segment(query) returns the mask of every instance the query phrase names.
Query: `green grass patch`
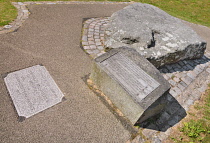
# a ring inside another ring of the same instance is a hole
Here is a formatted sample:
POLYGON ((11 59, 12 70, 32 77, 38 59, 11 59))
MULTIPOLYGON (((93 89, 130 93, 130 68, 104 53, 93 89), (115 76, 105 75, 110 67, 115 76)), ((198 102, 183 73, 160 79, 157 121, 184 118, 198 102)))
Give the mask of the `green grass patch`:
MULTIPOLYGON (((136 2, 148 3, 156 6, 162 9, 172 15, 179 18, 190 22, 199 24, 204 25, 210 27, 210 0, 132 0, 136 2)), ((7 24, 16 18, 17 14, 17 10, 15 8, 11 3, 12 2, 16 2, 35 1, 45 1, 43 0, 0 0, 0 26, 6 25, 7 24)), ((108 0, 111 1, 116 1, 120 2, 131 1, 129 0, 108 0)), ((94 1, 92 0, 82 0, 85 1, 94 1)), ((47 0, 50 1, 58 1, 56 0, 47 0)), ((95 0, 98 1, 104 1, 102 0, 95 0)), ((69 0, 65 0, 63 1, 67 1, 69 0)), ((73 1, 77 1, 79 0, 75 0, 73 1)))
POLYGON ((179 131, 176 131, 175 136, 171 138, 174 142, 181 143, 209 143, 210 141, 210 86, 209 84, 209 88, 203 96, 201 100, 192 108, 191 109, 191 114, 188 115, 188 119, 182 123, 181 127, 179 127, 179 131), (191 116, 192 112, 194 112, 195 115, 191 116))
POLYGON ((4 0, 0 0, 0 26, 3 26, 8 24, 17 17, 17 11, 15 7, 8 1, 4 0))

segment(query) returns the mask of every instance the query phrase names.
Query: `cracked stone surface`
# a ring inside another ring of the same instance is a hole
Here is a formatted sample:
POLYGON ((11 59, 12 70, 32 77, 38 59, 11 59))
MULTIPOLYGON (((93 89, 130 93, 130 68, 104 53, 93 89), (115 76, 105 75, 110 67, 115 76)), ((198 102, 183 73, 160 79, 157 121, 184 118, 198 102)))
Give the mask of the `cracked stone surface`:
MULTIPOLYGON (((168 109, 163 111, 157 119, 152 123, 144 122, 143 127, 140 128, 143 135, 146 135, 143 137, 139 135, 132 140, 127 141, 127 143, 142 143, 148 140, 155 143, 162 142, 170 135, 172 128, 171 126, 175 126, 180 123, 178 122, 185 114, 184 110, 188 111, 189 106, 191 106, 194 102, 194 101, 198 100, 207 87, 207 84, 210 83, 210 68, 209 63, 210 53, 206 53, 201 59, 195 60, 184 60, 177 63, 176 64, 166 65, 160 68, 159 69, 165 79, 167 79, 172 87, 169 94, 164 98, 168 100, 168 109)), ((107 24, 111 18, 107 17, 105 18, 92 18, 84 22, 83 28, 82 41, 85 43, 82 43, 82 47, 86 53, 88 53, 93 59, 102 54, 106 51, 104 47, 104 32, 106 24, 107 24), (89 28, 93 29, 89 33, 89 28), (91 22, 93 24, 90 26, 91 22), (88 33, 90 35, 88 38, 88 33)), ((111 4, 114 2, 80 2, 60 1, 55 2, 12 2, 17 7, 18 11, 18 15, 17 19, 8 25, 4 27, 0 27, 0 34, 14 31, 19 28, 22 24, 28 17, 30 13, 29 12, 27 6, 34 4, 97 4, 111 4)), ((163 40, 168 40, 168 38, 163 38, 163 40)), ((136 42, 134 39, 130 42, 136 42)), ((150 34, 153 39, 152 34, 150 34)), ((154 39, 155 41, 155 35, 154 39)), ((151 46, 152 49, 152 43, 151 46)))
MULTIPOLYGON (((204 56, 199 59, 189 60, 183 60, 173 64, 163 66, 158 68, 161 73, 166 80, 170 83, 171 88, 167 96, 160 99, 160 103, 163 100, 167 100, 168 104, 166 109, 161 112, 155 119, 153 123, 149 123, 152 119, 148 122, 146 121, 141 125, 142 133, 145 137, 144 140, 141 136, 137 136, 134 140, 126 142, 129 143, 142 143, 147 141, 145 139, 149 140, 154 143, 159 142, 163 142, 169 136, 171 131, 174 126, 178 125, 180 120, 186 116, 186 111, 188 111, 189 106, 193 105, 194 101, 198 100, 202 93, 207 89, 207 85, 210 81, 209 82, 210 76, 210 70, 209 66, 210 62, 210 54, 206 52, 204 56)), ((104 18, 92 18, 84 22, 83 29, 82 42, 82 46, 85 52, 93 58, 95 58, 106 52, 104 44, 104 26, 106 26, 110 19, 110 17, 106 17, 104 18), (90 28, 91 34, 98 33, 98 28, 100 33, 99 37, 100 41, 100 45, 96 45, 95 38, 86 38, 89 33, 90 28), (101 53, 92 53, 96 48, 101 53), (95 45, 95 49, 91 49, 91 45, 95 45), (88 41, 93 41, 90 45, 88 41)))
POLYGON ((162 66, 166 64, 175 63, 178 61, 186 59, 194 59, 202 57, 206 48, 206 42, 202 39, 188 26, 184 24, 181 20, 170 15, 158 8, 154 6, 147 4, 138 3, 134 3, 116 12, 111 16, 110 21, 107 26, 105 30, 105 47, 116 48, 123 46, 136 49, 140 54, 145 56, 151 63, 157 67, 162 66))

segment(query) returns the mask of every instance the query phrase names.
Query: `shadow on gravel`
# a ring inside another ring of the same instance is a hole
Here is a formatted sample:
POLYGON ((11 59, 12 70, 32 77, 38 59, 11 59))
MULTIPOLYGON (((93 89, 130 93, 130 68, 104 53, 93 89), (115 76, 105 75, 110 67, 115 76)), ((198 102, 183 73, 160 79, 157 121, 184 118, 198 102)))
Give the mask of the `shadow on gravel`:
MULTIPOLYGON (((160 131, 164 132, 169 128, 173 126, 183 119, 186 115, 187 115, 185 110, 179 103, 172 95, 168 93, 166 96, 163 96, 157 100, 160 100, 159 103, 165 102, 166 104, 166 105, 162 112, 152 117, 141 123, 136 123, 136 127, 137 126, 144 128, 160 131)), ((155 105, 150 105, 153 106, 155 105)))

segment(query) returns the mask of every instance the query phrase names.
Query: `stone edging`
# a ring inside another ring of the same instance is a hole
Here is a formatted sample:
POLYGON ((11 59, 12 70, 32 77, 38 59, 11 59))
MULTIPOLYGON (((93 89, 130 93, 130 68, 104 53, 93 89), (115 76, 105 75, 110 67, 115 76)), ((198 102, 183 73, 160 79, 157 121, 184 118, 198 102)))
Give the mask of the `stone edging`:
MULTIPOLYGON (((157 143, 163 142, 170 134, 172 127, 177 126, 180 122, 180 120, 184 117, 186 113, 179 110, 185 111, 183 110, 188 111, 189 107, 193 105, 194 101, 198 100, 203 92, 207 89, 207 86, 210 81, 210 53, 206 53, 201 59, 193 60, 186 60, 180 61, 174 64, 167 65, 160 68, 159 69, 163 76, 170 84, 171 88, 169 94, 164 100, 168 101, 169 105, 166 110, 162 112, 160 116, 156 121, 156 122, 151 124, 145 123, 146 125, 141 129, 142 133, 146 138, 152 142, 157 143), (166 131, 159 132, 161 129, 166 131)), ((82 37, 81 44, 84 51, 90 56, 94 59, 99 56, 106 52, 104 45, 104 34, 105 30, 104 27, 109 21, 109 16, 104 18, 91 18, 83 22, 82 37)), ((139 135, 132 141, 128 141, 128 143, 138 143, 146 141, 139 135)))
POLYGON ((30 13, 27 7, 29 5, 34 5, 49 4, 47 5, 56 4, 130 4, 133 2, 107 2, 109 1, 104 2, 100 2, 92 1, 88 2, 80 1, 48 1, 38 1, 32 2, 28 1, 30 2, 12 2, 12 4, 16 7, 18 11, 18 15, 16 19, 12 22, 9 24, 2 27, 0 27, 0 34, 12 32, 17 30, 23 24, 25 20, 29 17, 30 13))
MULTIPOLYGON (((189 107, 189 106, 193 105, 194 101, 198 100, 207 87, 207 84, 210 83, 210 54, 206 53, 204 57, 199 60, 187 60, 178 62, 178 63, 163 67, 159 69, 163 76, 168 80, 172 87, 170 93, 183 107, 187 112, 189 107)), ((93 58, 99 56, 105 52, 104 45, 104 27, 110 19, 107 17, 105 18, 92 18, 84 22, 83 28, 82 43, 82 47, 86 53, 87 53, 93 58)), ((130 4, 133 2, 88 2, 68 1, 62 2, 64 1, 58 1, 56 2, 15 2, 11 3, 18 9, 18 15, 16 19, 8 25, 3 26, 5 27, 0 27, 0 34, 15 31, 18 29, 29 16, 30 13, 26 5, 39 4, 130 4)), ((170 134, 173 128, 169 127, 166 132, 162 132, 145 128, 147 129, 142 129, 142 134, 155 143, 164 141, 170 134)), ((170 125, 172 122, 176 122, 176 118, 173 120, 166 120, 167 116, 171 113, 168 112, 161 117, 161 118, 165 119, 165 123, 170 125)), ((143 142, 142 137, 138 136, 132 141, 127 141, 132 143, 137 142, 143 142)), ((154 126, 159 126, 156 122, 154 126)))

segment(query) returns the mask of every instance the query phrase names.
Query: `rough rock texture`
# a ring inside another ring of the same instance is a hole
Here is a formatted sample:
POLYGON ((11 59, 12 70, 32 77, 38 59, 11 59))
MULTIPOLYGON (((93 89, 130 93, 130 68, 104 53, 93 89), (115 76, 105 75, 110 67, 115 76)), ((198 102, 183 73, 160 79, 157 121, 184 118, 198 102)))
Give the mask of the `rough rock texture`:
POLYGON ((111 16, 110 21, 107 26, 105 32, 105 47, 116 48, 123 46, 131 48, 135 48, 141 55, 143 55, 152 63, 157 67, 167 64, 174 63, 180 60, 187 59, 194 59, 199 58, 203 55, 206 48, 206 42, 197 35, 191 28, 184 24, 181 20, 170 15, 158 8, 154 6, 147 4, 138 3, 134 3, 115 13, 111 16))

